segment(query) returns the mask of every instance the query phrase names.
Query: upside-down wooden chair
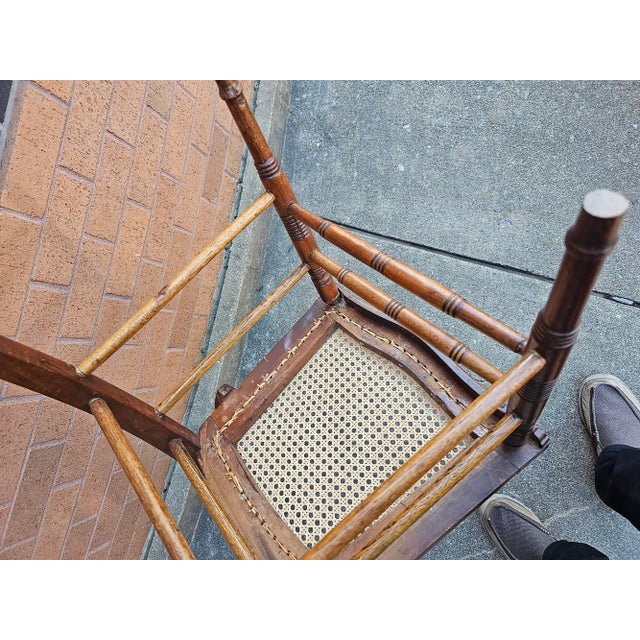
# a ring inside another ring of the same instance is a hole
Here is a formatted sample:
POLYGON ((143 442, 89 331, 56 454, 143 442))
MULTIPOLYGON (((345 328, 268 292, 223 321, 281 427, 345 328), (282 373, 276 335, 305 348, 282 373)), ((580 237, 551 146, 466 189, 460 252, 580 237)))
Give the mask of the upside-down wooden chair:
POLYGON ((618 194, 602 190, 587 194, 576 222, 566 235, 566 251, 547 301, 527 338, 479 309, 449 289, 299 205, 287 178, 270 150, 237 83, 218 80, 218 86, 251 153, 266 191, 217 237, 172 281, 77 367, 0 336, 0 374, 1 378, 94 414, 172 559, 193 557, 193 553, 122 431, 134 434, 177 460, 235 554, 244 559, 417 558, 546 448, 549 437, 535 425, 575 341, 582 312, 603 263, 616 242, 618 225, 629 203, 618 194), (301 259, 291 274, 194 369, 157 407, 152 407, 92 373, 149 321, 229 243, 270 205, 275 207, 301 259), (220 389, 214 411, 195 434, 165 413, 268 311, 306 274, 311 278, 320 298, 236 389, 220 389), (312 231, 419 297, 518 354, 517 363, 505 372, 365 279, 322 253, 312 231))

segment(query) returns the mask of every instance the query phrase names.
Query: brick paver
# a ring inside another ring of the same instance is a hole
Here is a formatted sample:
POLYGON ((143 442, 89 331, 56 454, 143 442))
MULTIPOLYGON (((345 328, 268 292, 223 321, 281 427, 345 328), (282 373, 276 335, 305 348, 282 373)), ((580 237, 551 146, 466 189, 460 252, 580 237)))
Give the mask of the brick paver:
MULTIPOLYGON (((21 81, 0 171, 0 333, 76 364, 185 265, 230 218, 243 150, 213 81, 21 81)), ((151 525, 92 416, 0 381, 0 558, 139 558, 151 525)), ((220 258, 96 373, 150 403, 158 402, 199 359, 220 265, 220 258)), ((162 490, 170 459, 134 437, 129 438, 157 487, 162 490)), ((169 413, 180 420, 187 404, 186 396, 169 413)))

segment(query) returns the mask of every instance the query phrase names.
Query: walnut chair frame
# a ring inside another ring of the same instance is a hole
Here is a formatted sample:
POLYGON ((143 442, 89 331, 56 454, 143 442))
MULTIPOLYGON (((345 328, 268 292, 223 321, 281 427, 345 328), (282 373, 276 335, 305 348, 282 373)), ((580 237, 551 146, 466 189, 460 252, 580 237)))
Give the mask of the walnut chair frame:
POLYGON ((218 87, 249 149, 265 191, 168 284, 81 363, 72 365, 0 335, 0 378, 94 414, 172 559, 195 557, 122 430, 142 439, 177 460, 238 559, 417 558, 547 447, 549 438, 536 424, 577 336, 581 315, 605 259, 616 243, 618 226, 629 204, 621 195, 605 190, 590 192, 565 240, 566 251, 547 301, 527 337, 479 309, 454 292, 337 225, 305 209, 297 201, 289 181, 264 138, 238 83, 218 80, 218 87), (292 273, 235 328, 155 408, 94 375, 94 371, 134 335, 247 226, 273 204, 301 260, 292 273), (165 414, 199 379, 307 274, 320 298, 237 388, 220 388, 214 411, 196 434, 165 414), (506 373, 357 273, 345 268, 321 251, 313 232, 453 318, 461 320, 519 356, 517 361, 506 373), (374 403, 349 396, 354 378, 360 394, 368 384, 401 380, 409 388, 410 412, 384 435, 378 415, 396 411, 397 393, 385 395, 384 385, 375 389, 374 403), (341 382, 328 369, 334 345, 348 353, 341 382), (384 452, 382 462, 366 450, 372 440, 384 452), (295 411, 302 405, 314 405, 304 424, 295 411), (309 391, 313 376, 324 377, 319 389, 309 391), (348 390, 341 406, 339 386, 348 390), (431 427, 421 418, 431 411, 431 427), (358 435, 346 433, 357 422, 358 435), (277 422, 284 416, 288 431, 277 422), (333 410, 333 423, 324 417, 333 410))

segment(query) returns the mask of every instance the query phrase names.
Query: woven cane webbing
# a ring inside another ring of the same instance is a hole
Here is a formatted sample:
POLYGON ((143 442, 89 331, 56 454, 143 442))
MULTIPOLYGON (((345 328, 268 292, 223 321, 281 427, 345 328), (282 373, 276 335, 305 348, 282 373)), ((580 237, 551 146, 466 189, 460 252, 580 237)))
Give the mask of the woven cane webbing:
MULTIPOLYGON (((382 356, 365 348, 341 330, 336 330, 238 443, 238 451, 244 463, 280 517, 309 548, 444 426, 450 419, 415 380, 382 356)), ((452 458, 464 445, 458 445, 446 458, 452 458)), ((446 459, 435 466, 428 476, 446 463, 446 459)))

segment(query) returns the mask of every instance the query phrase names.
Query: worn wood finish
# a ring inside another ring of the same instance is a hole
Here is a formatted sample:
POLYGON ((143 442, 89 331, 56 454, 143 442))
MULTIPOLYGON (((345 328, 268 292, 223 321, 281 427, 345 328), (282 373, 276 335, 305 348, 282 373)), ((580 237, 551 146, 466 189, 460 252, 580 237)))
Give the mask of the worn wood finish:
POLYGON ((308 550, 280 519, 265 496, 263 496, 237 454, 236 444, 262 413, 339 325, 333 315, 325 315, 329 307, 321 301, 317 301, 242 382, 236 389, 227 389, 223 400, 200 430, 206 479, 242 532, 246 542, 257 558, 285 558, 300 557, 308 550), (295 347, 295 357, 289 359, 288 354, 295 347), (237 490, 241 483, 242 491, 237 490), (278 375, 272 375, 277 369, 278 375))
POLYGON ((234 387, 224 382, 217 390, 214 403, 214 407, 217 408, 223 403, 225 399, 234 388, 234 387))
POLYGON ((224 460, 228 479, 230 477, 242 487, 242 492, 235 491, 235 497, 240 499, 244 504, 242 508, 246 511, 250 510, 261 529, 260 546, 272 553, 292 559, 297 559, 303 554, 306 548, 293 531, 279 517, 269 501, 263 494, 255 482, 253 476, 246 468, 242 460, 237 454, 236 446, 232 443, 222 434, 216 441, 216 446, 220 446, 219 460, 224 460))
MULTIPOLYGON (((496 491, 545 450, 531 439, 521 448, 516 449, 501 445, 473 468, 465 479, 456 485, 398 538, 389 545, 378 557, 382 559, 402 560, 419 558, 468 515, 487 497, 496 491)), ((265 532, 255 517, 250 513, 235 487, 232 486, 218 457, 211 452, 206 457, 206 481, 235 519, 235 525, 250 542, 246 542, 255 552, 258 559, 280 558, 291 559, 287 555, 267 546, 264 540, 265 532)), ((351 559, 376 535, 367 537, 368 529, 338 555, 337 559, 351 559)), ((406 508, 406 504, 397 504, 396 511, 389 514, 396 519, 406 508)), ((386 523, 384 514, 380 521, 386 523)), ((304 546, 302 553, 307 552, 304 546)))
POLYGON ((151 479, 138 458, 108 405, 103 399, 95 398, 89 402, 89 407, 96 419, 143 506, 165 547, 171 559, 195 559, 194 555, 171 514, 155 487, 151 479))
POLYGON ((237 455, 235 447, 227 439, 213 419, 209 417, 203 426, 203 430, 213 435, 211 440, 204 442, 204 455, 202 461, 205 479, 228 518, 231 527, 242 533, 243 543, 255 559, 295 559, 307 549, 293 532, 280 520, 268 501, 254 485, 252 477, 247 473, 237 455))
POLYGON ((465 345, 435 325, 425 319, 358 275, 316 250, 313 255, 315 261, 335 277, 339 282, 353 291, 402 326, 411 331, 417 336, 431 344, 444 353, 455 362, 465 366, 491 383, 502 377, 503 372, 471 350, 465 345))
MULTIPOLYGON (((454 486, 415 523, 379 555, 378 559, 394 560, 419 558, 469 515, 489 496, 497 491, 545 450, 548 445, 540 446, 530 437, 522 447, 516 448, 500 445, 483 460, 459 483, 454 486)), ((336 557, 342 560, 354 556, 353 551, 365 542, 366 531, 353 542, 358 544, 349 545, 336 557)))
POLYGON ((474 398, 485 390, 486 385, 481 385, 476 379, 471 377, 468 373, 440 351, 419 338, 414 334, 392 320, 351 291, 341 287, 341 294, 351 314, 358 314, 363 317, 371 319, 376 324, 383 324, 390 332, 395 331, 398 337, 393 339, 401 342, 405 341, 409 349, 421 348, 425 350, 427 360, 434 366, 436 362, 448 373, 443 377, 455 379, 457 385, 471 392, 474 398))
POLYGON ((335 302, 338 297, 338 290, 335 282, 326 271, 317 264, 309 257, 318 244, 305 225, 294 218, 288 211, 290 205, 297 201, 288 179, 265 139, 238 82, 217 80, 221 98, 226 102, 237 126, 251 154, 259 176, 266 190, 275 195, 274 205, 302 261, 309 264, 311 278, 322 300, 326 302, 335 302))
POLYGON ((289 209, 292 215, 318 233, 329 242, 340 248, 383 275, 447 314, 464 322, 517 353, 521 352, 526 342, 526 338, 510 327, 489 315, 440 283, 431 279, 402 262, 386 254, 375 246, 365 241, 337 224, 328 221, 293 202, 289 209))
POLYGON ((526 351, 537 351, 548 361, 543 370, 518 392, 511 402, 511 409, 522 417, 523 423, 507 441, 510 446, 521 446, 538 419, 550 395, 567 358, 577 339, 581 316, 606 258, 611 253, 617 241, 617 231, 629 204, 622 195, 606 190, 599 190, 589 194, 585 197, 581 211, 574 225, 570 228, 565 237, 565 253, 546 304, 537 317, 528 340, 526 351))
MULTIPOLYGON (((544 360, 534 352, 526 355, 520 360, 499 380, 490 387, 447 425, 443 430, 423 447, 354 509, 331 531, 304 556, 305 559, 328 559, 335 556, 370 524, 409 489, 459 442, 471 433, 475 426, 490 415, 513 394, 515 390, 536 374, 544 364, 544 360)), ((448 467, 450 473, 455 467, 455 460, 448 467)))
MULTIPOLYGON (((405 339, 400 332, 394 332, 390 329, 380 332, 380 326, 373 322, 367 322, 366 318, 350 309, 346 312, 337 309, 331 319, 346 333, 371 350, 381 355, 407 373, 422 386, 444 411, 450 416, 454 416, 460 413, 471 400, 463 394, 459 397, 451 392, 451 388, 437 383, 442 379, 438 372, 438 366, 433 359, 434 353, 426 344, 424 350, 418 348, 415 343, 405 339)), ((389 404, 394 401, 390 397, 389 404)))
POLYGON ((217 255, 244 229, 273 203, 274 199, 273 194, 265 193, 247 208, 195 257, 188 264, 170 283, 166 285, 103 343, 77 366, 78 373, 85 375, 94 371, 154 317, 159 312, 190 282, 196 277, 205 266, 217 255))
POLYGON ((308 271, 308 266, 304 264, 299 266, 284 280, 249 314, 226 336, 220 342, 165 398, 155 409, 160 413, 165 413, 214 366, 217 361, 226 353, 271 309, 297 284, 308 271))
POLYGON ((108 403, 118 422, 131 434, 142 439, 170 456, 169 442, 173 439, 181 437, 193 458, 197 458, 199 454, 199 440, 195 434, 169 417, 158 415, 152 407, 117 387, 93 375, 81 376, 77 374, 75 367, 49 355, 0 335, 0 378, 90 413, 89 401, 97 397, 102 398, 108 403))
MULTIPOLYGON (((328 307, 317 301, 242 382, 234 389, 225 389, 224 400, 217 405, 212 417, 217 425, 228 425, 225 436, 235 444, 326 340, 338 327, 372 350, 387 358, 411 375, 440 405, 451 416, 455 416, 485 390, 453 362, 397 324, 366 306, 364 302, 345 292, 345 304, 337 307, 328 307), (433 379, 444 381, 449 392, 443 392, 443 387, 433 384, 433 379), (295 357, 288 358, 288 351, 295 346, 295 357), (316 322, 320 324, 309 336, 309 331, 316 322), (250 403, 246 403, 257 391, 259 395, 250 403)), ((200 434, 202 442, 212 439, 213 433, 206 434, 204 424, 200 434)), ((495 416, 501 417, 503 412, 499 407, 495 416)))
POLYGON ((181 440, 177 439, 170 442, 170 448, 174 457, 180 465, 187 478, 197 493, 205 507, 237 558, 242 559, 254 559, 254 555, 243 540, 241 534, 232 526, 217 497, 213 494, 208 486, 200 468, 192 458, 181 440))
MULTIPOLYGON (((459 402, 465 407, 469 397, 473 399, 482 393, 486 388, 459 366, 437 349, 425 341, 421 340, 414 334, 389 318, 352 292, 341 287, 340 291, 351 316, 363 318, 365 326, 368 318, 372 321, 376 327, 383 325, 391 341, 399 344, 416 353, 422 353, 423 362, 428 362, 431 370, 438 378, 455 380, 456 394, 459 402)), ((393 360, 402 367, 402 362, 394 357, 393 360)), ((501 418, 504 412, 501 408, 497 413, 501 418)), ((375 350, 374 344, 369 343, 371 348, 375 350)), ((457 411, 451 414, 456 415, 457 411)))
POLYGON ((446 468, 428 480, 405 498, 402 510, 397 510, 393 517, 385 519, 384 526, 374 523, 365 531, 367 538, 357 537, 354 542, 359 549, 350 555, 355 559, 375 559, 416 522, 454 486, 466 476, 510 435, 521 422, 514 414, 507 414, 493 429, 483 436, 474 440, 464 451, 459 454, 450 472, 446 468))

